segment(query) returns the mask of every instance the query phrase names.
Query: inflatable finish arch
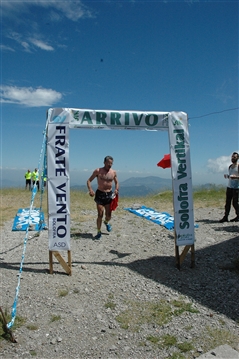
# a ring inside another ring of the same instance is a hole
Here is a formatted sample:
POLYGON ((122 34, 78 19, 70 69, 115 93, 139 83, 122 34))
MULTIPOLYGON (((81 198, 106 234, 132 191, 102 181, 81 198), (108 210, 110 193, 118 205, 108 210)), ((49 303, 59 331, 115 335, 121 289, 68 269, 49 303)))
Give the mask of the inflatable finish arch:
POLYGON ((174 222, 175 242, 176 246, 190 246, 194 244, 194 222, 191 169, 188 124, 187 114, 183 112, 151 112, 129 111, 98 110, 67 108, 50 108, 47 113, 47 165, 48 187, 49 244, 49 251, 70 250, 70 185, 69 162, 69 129, 79 128, 80 129, 92 129, 147 130, 168 131, 171 157, 171 168, 174 206, 174 222))

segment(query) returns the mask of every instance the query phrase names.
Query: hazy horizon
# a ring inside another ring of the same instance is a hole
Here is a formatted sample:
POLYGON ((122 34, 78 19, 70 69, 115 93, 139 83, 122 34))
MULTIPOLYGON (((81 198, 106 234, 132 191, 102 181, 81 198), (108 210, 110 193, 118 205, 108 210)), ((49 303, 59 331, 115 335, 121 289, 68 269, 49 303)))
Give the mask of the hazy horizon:
MULTIPOLYGON (((25 178, 24 176, 28 168, 22 169, 5 169, 1 168, 1 187, 25 187, 25 178)), ((137 171, 127 172, 117 171, 119 183, 133 177, 139 177, 143 178, 147 177, 152 176, 158 177, 164 179, 171 179, 171 169, 165 169, 165 173, 158 175, 156 167, 156 171, 142 173, 137 171)), ((193 186, 203 185, 209 183, 217 185, 227 185, 227 180, 224 180, 223 173, 215 174, 208 173, 207 177, 203 176, 203 179, 196 174, 192 174, 192 182, 193 186)), ((70 170, 70 185, 73 186, 78 185, 86 185, 87 180, 93 172, 93 169, 88 171, 84 170, 70 170)), ((30 168, 31 172, 34 170, 30 168)))

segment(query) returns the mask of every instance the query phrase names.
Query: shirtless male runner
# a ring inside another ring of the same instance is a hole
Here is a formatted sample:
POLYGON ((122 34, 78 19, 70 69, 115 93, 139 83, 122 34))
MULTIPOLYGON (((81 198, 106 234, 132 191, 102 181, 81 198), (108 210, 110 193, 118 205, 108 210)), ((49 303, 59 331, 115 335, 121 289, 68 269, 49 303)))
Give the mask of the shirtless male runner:
POLYGON ((104 167, 95 169, 90 177, 87 181, 87 186, 91 197, 95 196, 94 200, 95 200, 97 208, 98 213, 97 222, 97 230, 98 232, 94 239, 100 239, 102 234, 101 229, 102 221, 104 213, 105 208, 105 218, 104 223, 108 232, 110 232, 112 228, 109 222, 111 218, 111 210, 110 205, 112 200, 114 196, 118 194, 119 186, 116 171, 111 168, 113 164, 113 158, 110 156, 106 156, 104 159, 104 167), (91 186, 91 182, 97 177, 98 188, 95 193, 91 186), (112 186, 113 180, 115 185, 115 191, 112 190, 112 186))

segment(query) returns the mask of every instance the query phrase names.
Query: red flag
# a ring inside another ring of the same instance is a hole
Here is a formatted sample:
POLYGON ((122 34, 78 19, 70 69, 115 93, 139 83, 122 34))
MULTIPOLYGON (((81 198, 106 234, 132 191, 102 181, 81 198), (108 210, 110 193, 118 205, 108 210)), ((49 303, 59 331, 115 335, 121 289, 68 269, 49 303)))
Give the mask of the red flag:
POLYGON ((117 210, 116 209, 118 206, 118 194, 116 194, 114 198, 112 200, 110 206, 111 211, 117 210))
POLYGON ((163 159, 158 162, 157 166, 161 167, 165 169, 166 168, 170 168, 171 166, 171 159, 170 154, 165 154, 167 155, 164 155, 163 159))

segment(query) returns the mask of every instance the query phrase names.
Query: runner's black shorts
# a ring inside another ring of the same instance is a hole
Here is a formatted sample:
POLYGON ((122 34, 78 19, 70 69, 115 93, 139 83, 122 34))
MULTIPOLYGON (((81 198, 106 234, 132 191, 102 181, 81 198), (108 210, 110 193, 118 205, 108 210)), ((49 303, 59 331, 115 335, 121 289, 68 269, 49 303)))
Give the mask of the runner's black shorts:
POLYGON ((95 194, 95 198, 94 200, 97 204, 105 206, 106 205, 110 204, 112 200, 112 191, 106 192, 101 191, 97 189, 95 194))

